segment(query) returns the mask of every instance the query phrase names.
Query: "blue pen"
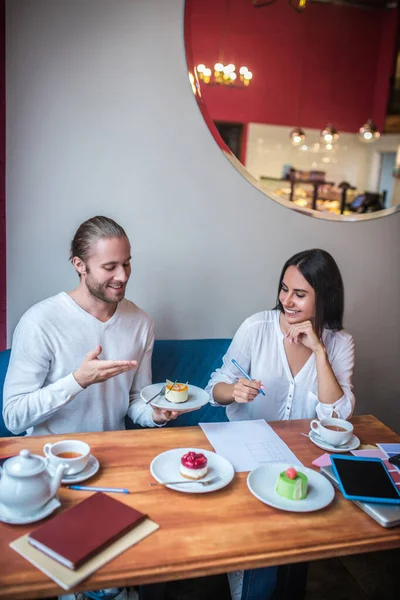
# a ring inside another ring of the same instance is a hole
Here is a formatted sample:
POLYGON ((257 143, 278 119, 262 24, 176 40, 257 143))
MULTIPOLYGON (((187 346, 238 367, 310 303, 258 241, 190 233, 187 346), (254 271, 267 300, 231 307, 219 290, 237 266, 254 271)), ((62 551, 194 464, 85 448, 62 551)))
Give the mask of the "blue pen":
MULTIPOLYGON (((252 381, 252 379, 239 364, 238 364, 236 360, 232 359, 232 363, 239 369, 246 379, 252 381)), ((265 396, 265 394, 263 390, 262 389, 258 389, 259 393, 260 393, 265 396)))
POLYGON ((115 493, 122 493, 129 494, 129 490, 125 488, 110 488, 106 487, 86 486, 74 485, 67 486, 69 490, 70 489, 76 490, 91 491, 108 492, 115 493))

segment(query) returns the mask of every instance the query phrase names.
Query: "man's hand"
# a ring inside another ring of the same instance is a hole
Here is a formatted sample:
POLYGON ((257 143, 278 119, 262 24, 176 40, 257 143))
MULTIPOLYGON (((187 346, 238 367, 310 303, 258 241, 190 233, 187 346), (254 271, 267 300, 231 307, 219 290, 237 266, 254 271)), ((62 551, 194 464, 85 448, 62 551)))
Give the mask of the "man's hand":
POLYGON ((152 416, 153 420, 155 423, 160 425, 170 421, 176 419, 180 413, 179 411, 175 411, 171 410, 157 408, 153 407, 153 411, 152 416))
POLYGON ((323 348, 322 344, 315 332, 311 321, 305 321, 290 326, 287 332, 285 337, 289 340, 290 343, 299 343, 299 342, 312 351, 315 352, 322 348, 323 348))
POLYGON ((236 402, 241 403, 247 403, 253 401, 258 394, 260 389, 262 389, 261 381, 249 380, 245 378, 240 378, 234 386, 233 388, 232 397, 236 402))
POLYGON ((132 369, 138 365, 137 361, 109 360, 99 360, 98 357, 102 351, 102 347, 98 345, 95 349, 87 353, 80 367, 73 373, 74 377, 80 386, 86 388, 90 385, 105 381, 132 369))

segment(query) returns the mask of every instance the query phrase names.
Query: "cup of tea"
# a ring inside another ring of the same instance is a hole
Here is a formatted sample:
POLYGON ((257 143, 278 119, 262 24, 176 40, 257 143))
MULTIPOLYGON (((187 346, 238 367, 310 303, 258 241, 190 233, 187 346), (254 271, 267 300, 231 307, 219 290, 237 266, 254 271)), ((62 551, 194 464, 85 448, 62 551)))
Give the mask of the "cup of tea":
POLYGON ((52 444, 46 443, 43 448, 44 454, 48 459, 50 466, 57 468, 58 465, 64 463, 68 468, 64 471, 64 475, 70 476, 81 472, 86 466, 90 456, 90 446, 84 442, 76 440, 63 440, 52 444))
POLYGON ((334 446, 339 446, 344 444, 350 440, 353 434, 353 425, 348 421, 341 419, 331 417, 333 418, 324 418, 319 421, 315 419, 311 421, 310 426, 312 430, 319 435, 322 440, 334 446))

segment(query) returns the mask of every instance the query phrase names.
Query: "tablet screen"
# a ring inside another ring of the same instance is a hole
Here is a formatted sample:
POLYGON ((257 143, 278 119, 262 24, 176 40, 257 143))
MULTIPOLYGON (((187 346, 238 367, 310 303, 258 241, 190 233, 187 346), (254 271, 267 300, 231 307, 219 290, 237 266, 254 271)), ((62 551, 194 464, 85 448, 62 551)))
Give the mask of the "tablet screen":
POLYGON ((400 499, 400 495, 397 491, 390 476, 381 461, 369 460, 353 460, 336 458, 332 459, 335 465, 345 491, 350 496, 354 496, 376 498, 400 499))

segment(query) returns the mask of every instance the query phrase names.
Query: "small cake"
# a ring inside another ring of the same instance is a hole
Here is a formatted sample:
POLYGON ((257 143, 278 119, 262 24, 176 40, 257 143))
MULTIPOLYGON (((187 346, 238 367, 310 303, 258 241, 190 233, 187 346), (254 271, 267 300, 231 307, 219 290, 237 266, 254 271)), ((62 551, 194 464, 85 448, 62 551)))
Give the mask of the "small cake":
POLYGON ((290 466, 286 471, 282 471, 279 476, 277 481, 276 490, 278 494, 290 500, 302 500, 307 496, 308 480, 307 476, 290 466))
POLYGON ((180 472, 183 477, 196 480, 203 478, 207 473, 208 469, 207 464, 207 458, 201 453, 196 453, 191 451, 183 455, 181 459, 180 472))
POLYGON ((166 384, 165 398, 172 403, 182 403, 188 400, 188 384, 177 383, 173 384, 174 383, 168 380, 167 379, 166 384))

